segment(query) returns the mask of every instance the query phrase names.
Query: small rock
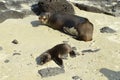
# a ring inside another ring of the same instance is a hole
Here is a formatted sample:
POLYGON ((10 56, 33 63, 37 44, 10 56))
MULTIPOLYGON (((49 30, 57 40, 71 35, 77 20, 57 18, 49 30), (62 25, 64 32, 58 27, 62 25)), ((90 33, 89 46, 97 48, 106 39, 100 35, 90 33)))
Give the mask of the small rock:
POLYGON ((83 80, 79 78, 81 77, 77 76, 73 76, 72 79, 75 80, 83 80))
POLYGON ((31 58, 34 58, 33 54, 30 54, 31 58))
POLYGON ((81 54, 84 55, 86 54, 81 54))
POLYGON ((100 32, 103 33, 115 33, 116 31, 108 27, 104 27, 100 29, 100 32))
POLYGON ((14 44, 18 44, 18 41, 16 39, 11 42, 14 44))
POLYGON ((18 55, 22 55, 19 53, 13 53, 13 56, 18 55))
POLYGON ((9 61, 7 58, 4 62, 4 63, 8 63, 9 61))
POLYGON ((65 72, 66 71, 62 68, 58 68, 58 67, 53 68, 49 67, 51 68, 47 68, 39 70, 38 69, 38 73, 42 76, 40 77, 45 77, 54 76, 65 72))

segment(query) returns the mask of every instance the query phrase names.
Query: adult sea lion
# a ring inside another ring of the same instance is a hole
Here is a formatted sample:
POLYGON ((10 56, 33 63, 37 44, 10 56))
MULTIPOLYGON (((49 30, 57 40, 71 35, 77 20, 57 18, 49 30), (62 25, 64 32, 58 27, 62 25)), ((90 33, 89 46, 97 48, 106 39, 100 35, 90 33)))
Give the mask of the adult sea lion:
POLYGON ((77 39, 79 40, 86 41, 90 41, 92 40, 93 32, 93 24, 86 18, 75 15, 62 13, 56 13, 44 12, 46 13, 41 13, 39 17, 39 22, 40 20, 41 24, 45 24, 52 28, 66 33, 71 35, 76 36, 77 39))

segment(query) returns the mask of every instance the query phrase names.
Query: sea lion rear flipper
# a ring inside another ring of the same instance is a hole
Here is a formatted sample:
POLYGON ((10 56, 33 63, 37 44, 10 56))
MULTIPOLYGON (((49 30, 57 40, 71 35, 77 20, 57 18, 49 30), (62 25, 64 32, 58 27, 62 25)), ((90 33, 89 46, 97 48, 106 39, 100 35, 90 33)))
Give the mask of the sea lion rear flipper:
POLYGON ((71 58, 76 57, 76 54, 74 50, 73 49, 70 53, 70 57, 73 57, 71 58))
POLYGON ((67 27, 63 27, 63 31, 67 34, 71 35, 72 36, 78 36, 78 33, 76 29, 74 28, 76 27, 70 27, 72 28, 67 27))
POLYGON ((56 64, 57 64, 62 68, 64 68, 63 61, 63 60, 57 57, 58 58, 55 58, 53 59, 56 64))

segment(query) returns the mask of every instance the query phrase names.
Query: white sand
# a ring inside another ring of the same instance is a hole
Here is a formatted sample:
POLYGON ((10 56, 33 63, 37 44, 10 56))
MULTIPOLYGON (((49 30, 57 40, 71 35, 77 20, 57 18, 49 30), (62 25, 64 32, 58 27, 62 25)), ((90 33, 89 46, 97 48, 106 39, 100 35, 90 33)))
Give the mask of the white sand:
POLYGON ((109 79, 100 72, 101 68, 105 68, 114 71, 120 71, 120 17, 114 17, 103 14, 81 11, 77 8, 75 6, 75 10, 76 14, 81 16, 86 17, 94 24, 94 34, 93 41, 88 42, 78 41, 72 38, 68 35, 66 35, 60 32, 47 27, 48 26, 43 26, 39 25, 38 27, 33 27, 31 23, 33 21, 34 21, 38 20, 37 16, 29 16, 23 19, 9 19, 4 22, 0 24, 0 45, 3 49, 4 50, 0 50, 0 80, 72 80, 72 76, 76 76, 75 75, 79 76, 84 80, 107 80, 109 79), (101 50, 95 53, 87 53, 84 55, 80 55, 75 58, 70 58, 69 56, 68 60, 64 60, 65 72, 66 73, 46 78, 40 78, 42 77, 38 74, 38 70, 49 67, 58 67, 58 65, 57 65, 52 61, 42 66, 38 66, 35 61, 36 57, 40 55, 43 52, 59 43, 61 43, 64 41, 69 41, 70 46, 75 46, 78 50, 79 53, 82 54, 81 50, 92 49, 99 49, 101 50), (100 28, 104 27, 105 26, 109 26, 117 31, 116 33, 112 34, 104 34, 100 33, 100 28), (18 40, 19 44, 15 44, 11 43, 14 39, 18 40), (13 56, 13 53, 21 53, 21 55, 17 55, 13 56), (6 61, 8 58, 9 62, 8 63, 4 63, 5 59, 6 61))

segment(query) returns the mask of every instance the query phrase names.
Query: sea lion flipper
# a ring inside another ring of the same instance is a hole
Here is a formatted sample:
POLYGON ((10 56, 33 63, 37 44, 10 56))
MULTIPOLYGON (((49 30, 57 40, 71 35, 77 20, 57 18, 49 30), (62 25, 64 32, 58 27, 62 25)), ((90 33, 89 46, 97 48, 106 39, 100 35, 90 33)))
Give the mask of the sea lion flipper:
POLYGON ((74 36, 78 36, 78 33, 76 29, 74 28, 76 27, 71 27, 71 28, 64 26, 63 29, 63 31, 67 34, 74 36))
POLYGON ((64 68, 63 61, 63 60, 57 57, 53 59, 56 64, 63 68, 64 68))
POLYGON ((76 57, 76 54, 74 50, 73 49, 70 53, 70 57, 73 57, 71 58, 76 57))

